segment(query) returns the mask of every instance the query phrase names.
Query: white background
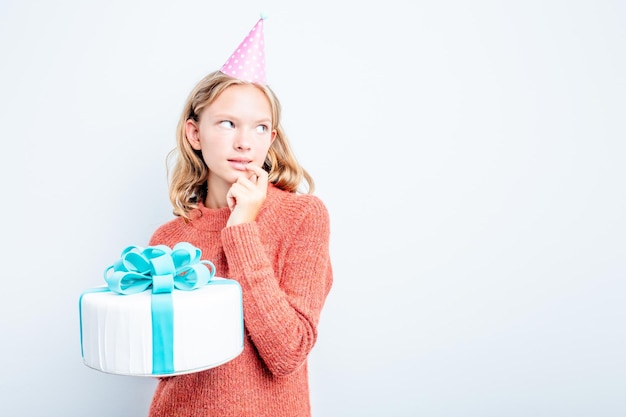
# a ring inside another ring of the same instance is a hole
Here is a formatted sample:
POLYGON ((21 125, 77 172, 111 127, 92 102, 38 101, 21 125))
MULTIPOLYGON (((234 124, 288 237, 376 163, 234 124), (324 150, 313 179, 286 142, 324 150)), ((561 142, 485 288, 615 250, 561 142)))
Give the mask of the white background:
POLYGON ((311 392, 315 417, 455 416, 626 416, 626 189, 626 4, 621 1, 480 1, 291 2, 167 1, 0 0, 0 91, 2 284, 0 295, 0 414, 4 416, 142 416, 147 412, 154 380, 102 374, 81 364, 77 299, 84 289, 103 284, 102 273, 128 244, 145 245, 155 227, 171 218, 164 160, 174 143, 175 125, 188 92, 205 73, 219 68, 264 11, 269 15, 265 28, 268 80, 284 104, 284 125, 300 161, 312 173, 331 214, 335 282, 321 319, 319 340, 310 357, 311 392))

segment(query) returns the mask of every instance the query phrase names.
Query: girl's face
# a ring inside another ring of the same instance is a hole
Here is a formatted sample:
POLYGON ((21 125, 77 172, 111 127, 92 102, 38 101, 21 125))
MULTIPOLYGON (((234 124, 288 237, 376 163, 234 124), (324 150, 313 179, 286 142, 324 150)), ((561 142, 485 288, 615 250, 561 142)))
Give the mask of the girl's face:
POLYGON ((225 194, 233 183, 242 175, 246 173, 245 165, 250 164, 262 167, 277 131, 272 130, 272 115, 270 103, 264 93, 253 85, 233 85, 224 90, 213 103, 205 108, 199 116, 199 122, 188 120, 186 126, 187 138, 193 149, 201 151, 204 161, 209 168, 208 181, 209 189, 225 194))

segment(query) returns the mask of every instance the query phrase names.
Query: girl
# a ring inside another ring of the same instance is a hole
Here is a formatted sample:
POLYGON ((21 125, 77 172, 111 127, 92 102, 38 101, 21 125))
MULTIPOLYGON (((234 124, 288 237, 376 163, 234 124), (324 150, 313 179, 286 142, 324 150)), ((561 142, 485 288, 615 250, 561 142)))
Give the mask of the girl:
POLYGON ((242 287, 245 332, 243 352, 229 363, 205 371, 160 379, 150 406, 149 417, 219 416, 280 417, 310 416, 307 357, 316 342, 318 321, 333 280, 329 251, 329 214, 319 198, 311 194, 314 187, 311 177, 296 161, 280 123, 281 105, 272 90, 261 82, 247 82, 217 70, 202 79, 189 96, 178 124, 177 135, 177 157, 170 180, 170 196, 176 218, 157 228, 149 243, 172 246, 181 241, 188 241, 202 250, 202 257, 215 263, 217 275, 237 280, 242 287), (298 193, 298 188, 305 181, 308 186, 308 193, 298 193))

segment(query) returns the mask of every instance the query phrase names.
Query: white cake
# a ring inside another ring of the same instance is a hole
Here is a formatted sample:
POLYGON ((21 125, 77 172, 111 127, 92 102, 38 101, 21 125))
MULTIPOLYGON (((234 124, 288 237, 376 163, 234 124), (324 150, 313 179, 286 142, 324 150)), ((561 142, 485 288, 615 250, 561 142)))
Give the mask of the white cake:
POLYGON ((173 368, 165 373, 153 371, 153 350, 161 347, 153 346, 152 293, 148 290, 136 294, 124 295, 99 287, 84 292, 80 298, 80 310, 81 344, 83 360, 88 367, 107 373, 137 376, 163 376, 185 374, 215 367, 233 359, 243 351, 243 317, 241 288, 238 281, 215 277, 206 285, 191 291, 173 290, 171 294, 173 323, 173 368))

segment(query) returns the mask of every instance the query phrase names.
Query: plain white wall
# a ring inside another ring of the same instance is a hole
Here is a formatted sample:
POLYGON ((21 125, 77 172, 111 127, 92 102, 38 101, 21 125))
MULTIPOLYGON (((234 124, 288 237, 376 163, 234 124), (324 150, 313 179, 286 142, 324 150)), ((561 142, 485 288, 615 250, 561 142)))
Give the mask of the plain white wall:
POLYGON ((331 213, 335 283, 321 320, 319 341, 310 358, 312 403, 316 417, 373 416, 605 416, 626 416, 626 282, 626 163, 626 5, 619 1, 391 1, 367 3, 265 1, 261 2, 158 1, 0 0, 0 175, 4 209, 1 217, 3 289, 0 293, 0 414, 6 416, 145 416, 154 385, 153 380, 102 374, 81 364, 77 300, 83 290, 103 283, 102 272, 128 244, 145 245, 154 228, 171 217, 163 159, 174 143, 175 124, 188 91, 206 72, 218 69, 263 11, 267 13, 266 35, 269 82, 283 101, 286 130, 302 163, 310 170, 331 213))

